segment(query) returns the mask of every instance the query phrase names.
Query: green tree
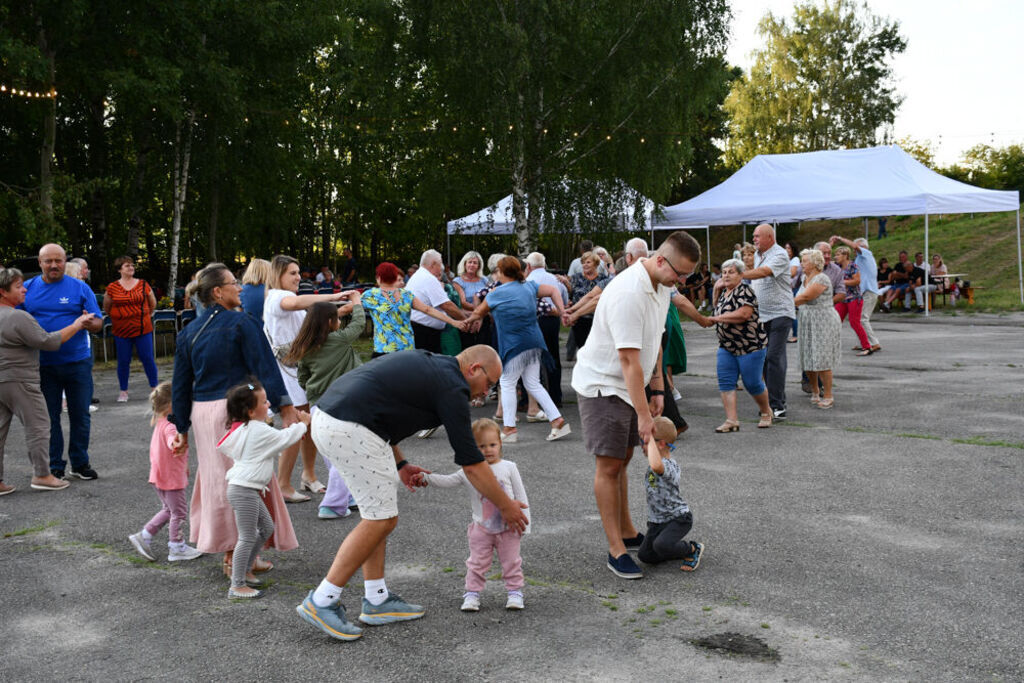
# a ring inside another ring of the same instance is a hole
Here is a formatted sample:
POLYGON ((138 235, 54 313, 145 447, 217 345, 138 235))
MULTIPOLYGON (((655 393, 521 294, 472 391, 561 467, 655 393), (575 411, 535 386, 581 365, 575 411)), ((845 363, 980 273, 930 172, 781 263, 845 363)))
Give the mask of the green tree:
POLYGON ((726 154, 728 165, 735 169, 761 153, 788 153, 830 149, 867 147, 878 143, 880 130, 891 125, 903 98, 897 93, 892 71, 892 58, 906 49, 906 40, 899 34, 899 23, 871 14, 866 4, 859 9, 852 0, 827 0, 822 4, 797 2, 791 19, 767 13, 757 27, 764 46, 755 52, 755 61, 749 75, 736 81, 725 105, 730 117, 730 132, 726 154))
POLYGON ((495 180, 495 186, 487 188, 491 202, 512 191, 518 249, 522 254, 534 248, 542 216, 548 226, 593 206, 596 192, 608 208, 632 199, 638 209, 641 203, 626 187, 651 196, 664 197, 679 178, 679 168, 692 154, 698 116, 716 104, 714 94, 722 75, 721 60, 727 37, 728 8, 723 0, 558 0, 478 2, 464 0, 446 3, 410 3, 409 10, 435 111, 424 125, 437 131, 438 145, 454 139, 465 152, 460 159, 478 169, 477 176, 495 180))

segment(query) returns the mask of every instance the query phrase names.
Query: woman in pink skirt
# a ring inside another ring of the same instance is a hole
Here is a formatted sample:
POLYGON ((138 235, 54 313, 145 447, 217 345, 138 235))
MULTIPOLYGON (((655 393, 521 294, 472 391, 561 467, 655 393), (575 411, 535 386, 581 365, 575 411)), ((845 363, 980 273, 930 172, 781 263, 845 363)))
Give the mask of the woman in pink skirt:
MULTIPOLYGON (((237 540, 234 512, 227 498, 226 472, 234 462, 216 451, 216 445, 227 432, 226 391, 250 377, 256 377, 265 388, 268 398, 287 426, 297 419, 265 335, 251 317, 237 310, 240 306, 240 286, 226 265, 215 263, 207 266, 197 276, 197 296, 205 307, 204 312, 178 335, 175 356, 171 421, 177 428, 176 451, 188 449, 190 427, 198 464, 190 509, 190 540, 204 553, 224 553, 224 571, 230 576, 233 549, 237 540)), ((272 480, 262 496, 274 522, 275 531, 266 545, 281 550, 290 550, 299 546, 277 480, 272 480)), ((258 559, 252 571, 268 572, 274 564, 258 559)))

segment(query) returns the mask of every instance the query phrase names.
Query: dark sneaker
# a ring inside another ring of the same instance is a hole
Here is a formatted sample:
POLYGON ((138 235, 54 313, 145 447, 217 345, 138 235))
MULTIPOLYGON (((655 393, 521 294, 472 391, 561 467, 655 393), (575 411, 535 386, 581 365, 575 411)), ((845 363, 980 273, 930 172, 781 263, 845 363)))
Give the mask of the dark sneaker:
POLYGON ((73 476, 83 480, 94 480, 98 478, 97 474, 89 465, 81 468, 72 470, 73 476))
POLYGON ((637 566, 628 552, 622 554, 617 558, 613 558, 610 553, 608 556, 607 566, 616 576, 626 579, 641 579, 643 576, 642 570, 637 566))
POLYGON ((786 409, 774 409, 773 412, 773 417, 775 421, 782 421, 787 419, 786 409))
POLYGON ((695 541, 691 543, 693 549, 692 556, 683 559, 683 563, 680 568, 683 571, 691 572, 696 570, 698 568, 705 545, 695 541))
POLYGON ((65 470, 61 469, 51 469, 51 473, 55 478, 60 479, 65 479, 65 470))
POLYGON ((297 613, 307 622, 334 638, 342 640, 355 640, 362 636, 362 629, 347 620, 345 608, 340 602, 334 606, 320 607, 313 602, 314 591, 311 590, 304 601, 296 609, 297 613))
POLYGON ((389 597, 379 605, 374 605, 364 598, 362 602, 362 611, 358 619, 365 624, 372 625, 381 625, 401 621, 418 619, 424 615, 425 609, 421 606, 405 602, 401 597, 394 593, 390 593, 389 597))
POLYGON ((644 539, 644 535, 642 533, 638 533, 635 537, 629 538, 622 538, 623 542, 626 548, 639 548, 642 544, 644 539))

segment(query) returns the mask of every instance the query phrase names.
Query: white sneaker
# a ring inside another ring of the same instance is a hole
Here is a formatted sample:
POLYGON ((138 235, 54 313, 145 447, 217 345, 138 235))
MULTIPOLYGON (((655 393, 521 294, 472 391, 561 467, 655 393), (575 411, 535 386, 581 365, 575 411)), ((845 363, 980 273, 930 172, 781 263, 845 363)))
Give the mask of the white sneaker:
POLYGON ((460 609, 465 612, 478 612, 480 609, 480 599, 478 594, 474 593, 466 593, 464 596, 464 600, 460 609))
POLYGON ((433 435, 437 431, 437 427, 422 430, 416 434, 417 438, 424 439, 428 438, 433 435))
POLYGON ((151 554, 150 541, 144 538, 141 532, 129 535, 128 540, 131 542, 135 549, 141 556, 150 561, 155 561, 155 557, 151 554))
POLYGON ((192 560, 202 556, 203 552, 183 542, 179 544, 173 543, 168 544, 169 551, 168 558, 169 561, 181 561, 192 560))
POLYGON ((672 394, 673 398, 673 400, 678 401, 682 398, 680 393, 677 388, 673 388, 672 394))
POLYGON ((98 410, 98 406, 91 404, 90 404, 88 409, 89 413, 93 413, 97 411, 98 410))
POLYGON ((509 591, 505 609, 512 610, 520 610, 524 609, 524 598, 521 592, 515 591, 509 591))

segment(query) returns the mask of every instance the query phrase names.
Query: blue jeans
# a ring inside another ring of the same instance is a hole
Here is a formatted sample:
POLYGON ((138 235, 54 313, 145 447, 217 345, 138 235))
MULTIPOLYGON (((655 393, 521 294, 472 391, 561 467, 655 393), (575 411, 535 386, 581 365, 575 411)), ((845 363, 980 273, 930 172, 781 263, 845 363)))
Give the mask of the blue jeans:
POLYGON ((764 348, 751 353, 737 356, 720 347, 717 353, 717 371, 718 383, 720 392, 734 391, 737 387, 737 378, 742 375, 744 386, 752 396, 757 396, 764 392, 766 388, 762 378, 766 353, 764 348))
POLYGON ((64 450, 64 439, 61 420, 62 404, 62 392, 66 395, 70 427, 69 434, 68 456, 73 470, 78 470, 89 466, 88 444, 90 439, 91 421, 89 409, 93 395, 92 358, 76 362, 40 366, 40 387, 46 403, 50 419, 50 435, 49 454, 51 471, 65 469, 64 450))
POLYGON ((136 337, 114 337, 117 361, 117 375, 121 391, 127 391, 130 371, 130 364, 132 356, 133 345, 145 372, 151 388, 157 387, 158 377, 154 356, 153 332, 136 337))

